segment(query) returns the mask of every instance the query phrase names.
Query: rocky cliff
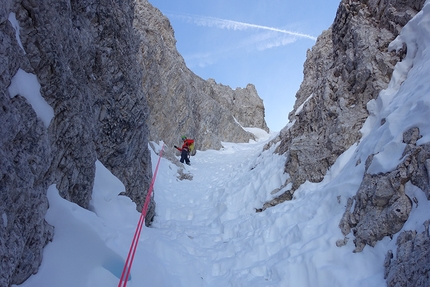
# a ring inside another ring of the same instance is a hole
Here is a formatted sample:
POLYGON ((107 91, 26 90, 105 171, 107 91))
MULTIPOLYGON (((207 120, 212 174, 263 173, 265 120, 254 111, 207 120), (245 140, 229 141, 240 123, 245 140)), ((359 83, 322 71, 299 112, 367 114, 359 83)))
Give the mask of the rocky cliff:
MULTIPOLYGON (((204 81, 188 70, 175 47, 174 33, 167 19, 146 1, 83 0, 79 1, 53 0, 34 1, 28 0, 4 0, 0 6, 0 116, 2 124, 0 128, 0 216, 0 287, 21 283, 38 270, 44 246, 53 238, 54 230, 44 219, 48 206, 46 191, 49 185, 55 184, 61 196, 85 208, 89 207, 95 172, 95 161, 99 160, 127 186, 124 193, 137 203, 137 209, 141 210, 152 173, 148 147, 148 140, 163 140, 170 145, 177 144, 180 135, 185 134, 195 138, 199 149, 221 148, 221 141, 247 141, 253 137, 242 129, 240 125, 258 127, 268 130, 264 120, 264 107, 253 85, 234 90, 211 81, 204 81), (33 97, 42 103, 42 109, 32 102, 33 97), (32 79, 33 83, 27 87, 27 79, 32 79)), ((147 223, 154 215, 155 203, 151 202, 147 223)))
MULTIPOLYGON (((48 0, 3 0, 0 10, 0 148, 0 258, 0 286, 19 284, 37 270, 42 258, 43 247, 53 238, 54 230, 44 219, 48 204, 45 190, 54 183, 63 197, 85 208, 89 206, 95 171, 95 160, 99 160, 126 185, 125 194, 132 198, 140 210, 151 176, 151 166, 148 150, 148 140, 162 140, 169 145, 177 144, 180 135, 185 134, 196 139, 198 149, 219 148, 222 141, 246 141, 253 137, 240 126, 267 129, 264 119, 264 107, 253 85, 233 90, 212 80, 204 80, 191 73, 176 50, 173 30, 166 18, 146 1, 84 0, 80 1, 48 0), (18 77, 36 77, 39 91, 41 97, 52 110, 52 115, 41 114, 28 100, 25 89, 11 88, 13 82, 20 84, 18 77)), ((289 116, 290 122, 279 134, 277 152, 288 154, 285 170, 290 176, 284 187, 291 186, 290 190, 265 207, 292 198, 295 189, 306 181, 320 182, 339 155, 360 139, 360 130, 368 115, 366 104, 388 85, 394 65, 404 57, 406 49, 389 53, 387 46, 398 34, 400 30, 423 6, 424 0, 404 1, 342 0, 333 25, 319 37, 315 46, 308 53, 304 68, 304 80, 296 96, 298 101, 289 116)), ((405 146, 404 161, 389 173, 373 175, 367 172, 375 155, 368 156, 362 184, 355 197, 351 198, 339 226, 345 236, 353 232, 357 252, 385 237, 398 232, 408 216, 412 203, 403 190, 407 181, 419 187, 429 196, 430 149, 428 145, 416 146, 421 131, 413 127, 402 135, 405 146)), ((398 254, 388 253, 385 262, 387 281, 390 286, 406 286, 409 272, 419 285, 430 253, 427 221, 424 233, 409 231, 398 237, 398 254), (414 260, 426 261, 417 267, 414 260)), ((155 213, 153 202, 148 220, 155 213)))
POLYGON ((139 42, 133 26, 133 1, 11 1, 2 1, 0 9, 0 54, 1 144, 1 192, 0 213, 3 219, 0 225, 1 287, 20 283, 37 271, 42 255, 42 249, 53 237, 54 229, 45 222, 44 217, 48 206, 46 191, 49 185, 56 184, 61 196, 85 208, 89 207, 95 172, 95 160, 99 160, 125 183, 125 193, 141 207, 151 176, 151 167, 148 149, 148 130, 146 124, 148 112, 144 91, 141 84, 142 70, 137 63, 139 42), (28 98, 39 92, 52 111, 52 117, 44 120, 44 111, 38 111, 28 98), (27 80, 17 79, 18 74, 36 78, 41 91, 32 86, 27 98, 22 89, 11 89, 11 83, 16 80, 18 85, 25 86, 27 80))
POLYGON ((241 127, 256 127, 269 131, 264 119, 264 106, 254 86, 250 84, 245 88, 238 88, 234 90, 227 86, 218 84, 213 80, 204 80, 197 76, 187 68, 183 59, 176 49, 174 33, 169 21, 161 12, 146 1, 140 0, 136 4, 135 26, 141 39, 139 60, 144 70, 142 82, 147 91, 147 100, 150 111, 148 122, 150 133, 150 139, 156 141, 162 140, 170 146, 180 143, 180 136, 185 135, 196 140, 196 145, 199 150, 212 149, 220 149, 221 141, 238 142, 246 142, 254 137, 241 127))
MULTIPOLYGON (((291 186, 290 190, 264 205, 263 209, 293 198, 294 191, 306 181, 320 182, 338 157, 361 138, 360 130, 369 114, 367 110, 367 103, 378 96, 380 91, 386 88, 393 72, 394 65, 403 59, 407 50, 406 46, 396 52, 389 51, 388 46, 395 38, 406 23, 422 9, 425 1, 391 1, 345 0, 340 3, 333 25, 319 37, 316 44, 307 54, 307 59, 304 65, 304 80, 297 94, 294 109, 289 116, 290 123, 281 131, 275 142, 280 142, 277 152, 288 154, 284 170, 291 176, 283 186, 291 186)), ((392 172, 375 174, 368 171, 375 155, 371 154, 366 160, 364 177, 356 195, 348 200, 345 212, 339 226, 345 236, 353 233, 356 252, 361 252, 366 245, 373 246, 384 237, 391 236, 399 232, 408 218, 413 202, 405 193, 405 185, 409 182, 418 187, 429 197, 429 144, 417 146, 417 140, 421 137, 419 128, 412 127, 401 135, 405 147, 402 157, 402 162, 392 172)), ((428 265, 430 245, 428 230, 428 222, 426 222, 426 232, 420 233, 413 231, 402 233, 398 239, 397 259, 393 259, 393 252, 388 253, 385 265, 388 286, 428 286, 428 265), (411 262, 420 262, 417 266, 411 262)), ((382 118, 381 125, 385 124, 382 118)))
POLYGON ((316 44, 307 54, 307 59, 304 65, 304 80, 296 96, 297 100, 289 118, 292 125, 283 129, 280 134, 281 143, 279 153, 288 153, 288 161, 285 166, 286 171, 291 175, 292 191, 306 181, 317 182, 321 181, 327 170, 344 151, 361 137, 360 130, 368 114, 366 106, 369 100, 376 98, 380 91, 387 87, 394 65, 402 58, 404 51, 394 54, 387 49, 388 45, 398 34, 400 30, 422 7, 424 1, 414 1, 407 4, 403 1, 342 1, 339 7, 333 25, 319 37, 316 44))
POLYGON ((388 45, 398 34, 401 29, 422 7, 424 1, 420 0, 407 3, 403 1, 341 1, 334 22, 331 27, 319 36, 314 47, 307 52, 307 58, 304 64, 304 79, 297 94, 293 111, 289 115, 289 123, 273 142, 280 142, 278 153, 287 153, 288 159, 285 165, 285 171, 291 175, 285 185, 291 184, 291 189, 267 206, 275 204, 285 199, 291 199, 293 193, 304 181, 320 182, 328 169, 342 153, 361 137, 360 129, 368 116, 367 107, 369 100, 376 98, 381 90, 387 87, 395 64, 405 55, 405 49, 395 53, 388 51, 388 45))

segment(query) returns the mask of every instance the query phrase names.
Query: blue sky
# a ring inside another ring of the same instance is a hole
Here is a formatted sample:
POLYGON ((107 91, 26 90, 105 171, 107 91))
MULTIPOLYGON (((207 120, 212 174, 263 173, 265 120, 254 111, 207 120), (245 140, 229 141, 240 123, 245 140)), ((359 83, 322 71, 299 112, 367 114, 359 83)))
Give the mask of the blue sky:
POLYGON ((254 84, 259 95, 264 101, 267 124, 272 131, 280 131, 288 122, 288 113, 292 110, 295 100, 295 95, 303 79, 303 64, 306 58, 306 51, 314 45, 317 37, 333 23, 340 0, 304 0, 300 1, 280 0, 254 0, 250 1, 236 0, 219 0, 215 1, 195 0, 168 1, 164 0, 148 0, 151 4, 161 10, 164 15, 168 17, 175 32, 178 50, 184 58, 187 65, 193 72, 204 79, 213 78, 218 83, 229 86, 234 89, 238 87, 244 88, 249 83, 254 84))

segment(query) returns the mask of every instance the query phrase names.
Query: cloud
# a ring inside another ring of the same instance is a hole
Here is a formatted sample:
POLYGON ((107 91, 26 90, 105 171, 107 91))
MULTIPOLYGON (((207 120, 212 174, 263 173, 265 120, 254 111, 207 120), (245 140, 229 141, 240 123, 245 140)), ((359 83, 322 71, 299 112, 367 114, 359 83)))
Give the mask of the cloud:
POLYGON ((237 38, 233 41, 219 41, 216 49, 212 46, 211 51, 186 54, 182 54, 190 68, 197 67, 203 68, 212 65, 221 59, 232 57, 239 51, 242 53, 254 50, 262 51, 282 46, 285 46, 295 42, 300 38, 309 39, 315 41, 316 37, 300 33, 277 28, 223 19, 212 17, 176 13, 168 13, 170 18, 176 18, 195 25, 209 27, 232 30, 242 30, 253 29, 258 31, 246 37, 237 38))
POLYGON ((231 20, 212 17, 204 16, 192 15, 178 14, 174 14, 171 16, 182 18, 197 25, 202 26, 215 27, 223 29, 236 30, 255 29, 259 29, 271 31, 279 33, 287 34, 291 36, 310 39, 314 41, 316 40, 316 37, 309 35, 297 32, 271 27, 254 24, 235 21, 231 20))
POLYGON ((289 35, 282 34, 271 32, 263 32, 265 33, 260 33, 256 34, 251 38, 248 41, 250 45, 252 45, 256 46, 257 50, 262 51, 273 48, 287 45, 293 43, 297 41, 297 37, 289 35))
POLYGON ((183 56, 187 63, 192 67, 197 66, 201 68, 214 64, 222 58, 230 57, 239 51, 242 53, 255 49, 259 51, 262 51, 282 46, 288 45, 297 41, 297 37, 276 33, 270 31, 266 31, 262 33, 256 33, 252 35, 233 42, 228 42, 228 45, 223 47, 218 47, 210 52, 201 52, 189 54, 184 54, 183 56))
POLYGON ((197 53, 186 55, 184 55, 184 60, 185 58, 186 62, 192 66, 196 65, 202 68, 209 66, 215 63, 218 57, 216 54, 207 52, 205 53, 197 53))

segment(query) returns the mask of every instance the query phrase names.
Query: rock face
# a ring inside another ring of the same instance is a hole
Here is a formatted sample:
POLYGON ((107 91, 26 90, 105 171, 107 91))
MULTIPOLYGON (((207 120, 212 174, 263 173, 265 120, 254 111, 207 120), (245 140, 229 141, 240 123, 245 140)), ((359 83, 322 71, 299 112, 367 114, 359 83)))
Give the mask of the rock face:
POLYGON ((304 65, 304 80, 297 94, 294 109, 289 115, 290 123, 281 131, 277 141, 281 141, 277 152, 289 155, 284 169, 291 176, 288 180, 292 185, 291 193, 307 180, 320 183, 328 169, 342 153, 361 137, 360 130, 368 114, 366 105, 369 100, 376 98, 381 90, 387 87, 394 66, 404 55, 405 51, 400 51, 396 54, 387 50, 388 45, 398 34, 401 28, 422 8, 424 1, 391 1, 387 2, 363 0, 359 1, 341 1, 333 25, 319 36, 315 45, 307 54, 307 59, 304 65))
MULTIPOLYGON (((187 69, 182 58, 176 50, 173 31, 167 19, 146 1, 83 0, 79 1, 49 0, 36 1, 24 0, 4 0, 0 6, 0 134, 0 216, 0 252, 1 262, 0 287, 21 283, 38 270, 43 248, 53 237, 54 229, 44 219, 48 205, 46 191, 49 185, 55 184, 61 196, 85 208, 89 207, 95 172, 95 161, 99 160, 124 183, 126 189, 123 193, 131 198, 141 211, 152 173, 148 144, 150 132, 152 140, 163 140, 170 145, 177 144, 180 135, 185 134, 195 138, 199 149, 221 148, 221 141, 247 141, 253 136, 243 130, 240 125, 268 130, 264 120, 264 107, 253 85, 234 90, 211 81, 204 81, 187 69), (37 77, 41 97, 54 114, 47 119, 37 112, 24 95, 9 88, 17 72, 37 77)), ((149 223, 154 215, 155 204, 152 200, 145 223, 149 223)))
POLYGON ((373 154, 366 160, 366 171, 360 187, 356 195, 353 199, 349 199, 348 205, 341 221, 340 226, 342 232, 345 236, 352 231, 355 237, 354 242, 356 246, 355 252, 362 251, 365 245, 373 246, 385 236, 391 236, 400 231, 407 219, 412 208, 412 199, 405 194, 405 184, 409 182, 423 190, 430 200, 429 193, 430 192, 428 171, 428 163, 430 156, 430 144, 425 144, 417 147, 416 143, 420 136, 418 128, 413 128, 404 133, 403 140, 406 146, 402 156, 404 160, 396 169, 388 173, 382 174, 371 174, 367 172, 373 158, 373 154), (354 203, 354 208, 352 212, 350 210, 354 203))
MULTIPOLYGON (((386 88, 392 73, 394 65, 403 58, 406 52, 406 46, 396 53, 388 52, 388 44, 395 39, 404 25, 422 8, 425 1, 383 1, 341 1, 334 24, 319 37, 315 46, 308 52, 304 70, 304 80, 296 96, 297 100, 294 109, 289 116, 290 122, 280 133, 276 141, 281 141, 277 151, 288 155, 285 170, 291 176, 283 186, 292 183, 292 188, 277 198, 265 204, 263 209, 293 198, 292 194, 304 181, 321 182, 328 169, 340 155, 361 137, 360 130, 368 115, 366 104, 372 99, 376 98, 381 90, 386 88)), ((355 196, 349 200, 339 226, 345 238, 335 243, 339 246, 346 244, 350 232, 354 235, 355 252, 361 252, 366 245, 373 246, 385 236, 392 236, 401 230, 409 216, 413 203, 419 204, 416 198, 409 198, 405 193, 405 185, 409 183, 420 188, 430 201, 430 144, 416 145, 421 133, 417 127, 412 127, 403 134, 404 150, 401 163, 392 171, 385 173, 372 174, 369 169, 374 159, 374 153, 367 158, 363 180, 355 196)), ((427 220, 425 232, 407 231, 398 236, 395 259, 392 251, 388 252, 385 263, 387 286, 429 286, 429 255, 430 245, 427 220)))
POLYGON ((167 18, 162 15, 160 11, 152 6, 145 0, 139 0, 136 4, 135 24, 141 40, 140 49, 141 53, 140 62, 144 70, 142 81, 148 92, 147 99, 150 111, 148 122, 150 133, 150 139, 156 141, 162 140, 170 147, 175 144, 179 144, 181 135, 185 135, 196 140, 196 148, 200 150, 221 148, 221 141, 240 142, 246 142, 254 136, 243 130, 241 126, 248 127, 256 127, 269 131, 264 119, 264 106, 253 85, 248 85, 245 89, 238 88, 234 91, 229 87, 218 84, 213 80, 205 81, 193 73, 187 68, 183 59, 176 49, 174 32, 167 18))
MULTIPOLYGON (((5 89, 4 78, 1 78, 0 85, 1 110, 0 119, 3 127, 0 131, 0 156, 1 160, 0 169, 0 270, 0 286, 8 286, 12 283, 21 283, 30 275, 37 270, 42 258, 43 247, 53 238, 53 228, 43 219, 49 204, 45 195, 48 185, 45 175, 49 169, 52 158, 48 132, 24 98, 20 97, 10 98, 5 89)), ((0 43, 0 50, 4 51, 4 46, 0 43)))
POLYGON ((151 167, 148 146, 148 130, 146 124, 148 114, 145 93, 141 84, 142 70, 138 63, 139 42, 133 26, 133 1, 114 1, 100 0, 78 1, 47 0, 43 1, 2 1, 0 9, 0 85, 1 117, 0 213, 2 220, 0 226, 0 249, 1 263, 0 286, 8 286, 21 283, 37 270, 42 258, 42 249, 53 237, 53 228, 45 222, 44 217, 48 206, 46 191, 49 185, 56 184, 61 196, 87 209, 91 197, 95 171, 95 162, 97 158, 126 185, 125 193, 141 207, 151 176, 151 167), (54 117, 46 126, 25 98, 18 94, 9 94, 8 87, 19 69, 37 76, 40 86, 40 93, 54 112, 54 117), (12 25, 11 18, 15 18, 20 25, 17 31, 12 25))
POLYGON ((396 259, 393 260, 393 252, 389 251, 387 254, 384 266, 385 266, 385 278, 389 287, 402 286, 430 286, 430 279, 428 275, 430 272, 430 246, 429 227, 430 221, 424 222, 425 228, 424 232, 418 233, 415 231, 405 231, 400 234, 397 240, 397 246, 398 244, 396 259))

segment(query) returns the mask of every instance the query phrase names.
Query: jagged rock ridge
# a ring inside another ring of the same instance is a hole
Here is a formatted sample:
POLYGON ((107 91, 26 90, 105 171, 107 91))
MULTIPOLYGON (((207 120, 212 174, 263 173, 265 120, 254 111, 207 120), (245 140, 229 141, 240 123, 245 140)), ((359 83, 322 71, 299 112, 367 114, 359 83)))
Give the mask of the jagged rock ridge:
MULTIPOLYGON (((297 100, 294 109, 289 116, 290 122, 280 133, 276 141, 280 141, 278 152, 287 154, 288 158, 284 169, 291 176, 282 188, 290 184, 292 188, 277 198, 265 204, 263 209, 294 198, 293 193, 304 181, 320 182, 328 170, 340 155, 361 138, 360 130, 368 114, 366 107, 369 100, 376 98, 381 90, 386 88, 395 64, 403 59, 407 49, 406 45, 396 53, 388 50, 389 43, 394 40, 404 25, 422 9, 425 1, 342 1, 340 5, 333 25, 319 37, 315 46, 308 53, 304 69, 304 80, 296 96, 297 100)), ((349 199, 345 212, 339 226, 345 237, 352 232, 354 236, 355 252, 360 252, 367 245, 374 246, 378 241, 387 236, 392 236, 401 230, 409 216, 415 198, 409 198, 405 193, 405 184, 411 184, 421 189, 429 200, 430 156, 428 143, 417 146, 416 142, 420 137, 420 129, 413 127, 403 133, 404 150, 401 163, 394 170, 387 173, 373 174, 368 170, 374 158, 372 154, 367 158, 363 180, 355 196, 349 199)), ((425 232, 419 234, 415 231, 406 231, 399 235, 397 240, 398 250, 395 260, 391 250, 387 255, 384 265, 386 269, 387 286, 429 286, 429 237, 427 220, 425 232)), ((344 245, 348 238, 337 242, 338 247, 344 245)), ((381 125, 385 124, 382 118, 381 125)))
POLYGON ((197 148, 201 150, 221 148, 221 141, 238 142, 246 142, 253 138, 253 135, 243 130, 241 126, 246 127, 256 127, 269 131, 264 118, 264 106, 254 86, 250 84, 245 88, 238 88, 234 90, 229 87, 216 83, 212 78, 206 81, 197 76, 187 68, 183 59, 176 49, 174 32, 167 18, 158 10, 145 0, 141 0, 136 2, 135 24, 141 40, 139 60, 144 69, 143 84, 147 90, 147 99, 150 111, 148 122, 151 140, 157 141, 162 140, 170 146, 177 144, 181 135, 186 135, 196 140, 197 148))
POLYGON ((386 88, 395 64, 405 55, 405 49, 395 53, 387 51, 388 45, 398 34, 402 26, 408 22, 422 7, 424 0, 406 4, 402 1, 386 2, 362 1, 341 1, 333 25, 319 36, 314 47, 307 52, 307 57, 304 67, 304 79, 296 95, 297 99, 293 110, 289 115, 290 122, 280 133, 276 141, 280 141, 278 153, 287 153, 288 157, 285 167, 291 178, 287 181, 292 183, 291 193, 307 180, 314 182, 320 182, 328 169, 342 153, 361 137, 360 130, 368 114, 366 106, 370 99, 375 99, 381 90, 386 88))

